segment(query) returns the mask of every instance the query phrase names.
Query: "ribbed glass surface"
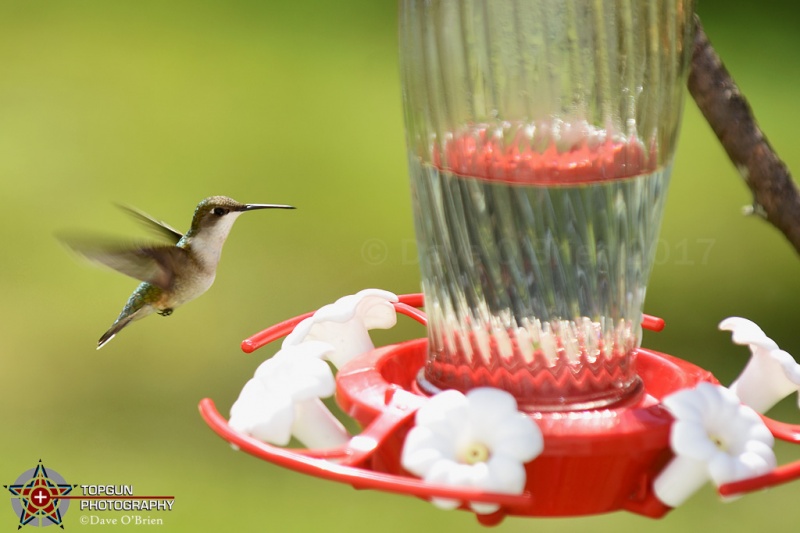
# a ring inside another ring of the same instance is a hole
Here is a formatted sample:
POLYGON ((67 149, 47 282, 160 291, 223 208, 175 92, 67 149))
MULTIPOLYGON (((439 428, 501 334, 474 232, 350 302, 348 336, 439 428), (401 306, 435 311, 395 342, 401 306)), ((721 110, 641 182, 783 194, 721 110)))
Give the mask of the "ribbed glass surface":
POLYGON ((665 198, 674 144, 678 132, 693 5, 681 0, 646 1, 492 0, 406 0, 401 3, 401 58, 414 216, 429 326, 429 358, 420 382, 423 387, 468 389, 483 385, 499 386, 514 394, 523 405, 536 409, 596 407, 620 400, 638 386, 633 362, 640 339, 641 312, 665 198))

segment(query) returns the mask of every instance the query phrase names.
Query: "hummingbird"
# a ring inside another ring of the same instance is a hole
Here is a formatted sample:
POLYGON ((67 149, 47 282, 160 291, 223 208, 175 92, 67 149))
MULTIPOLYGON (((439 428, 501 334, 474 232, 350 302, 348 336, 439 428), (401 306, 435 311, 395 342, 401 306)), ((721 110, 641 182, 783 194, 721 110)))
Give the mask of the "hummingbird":
POLYGON ((66 240, 66 244, 84 257, 141 281, 112 325, 99 339, 97 349, 101 348, 132 322, 154 313, 164 316, 170 316, 175 308, 205 293, 213 284, 223 245, 235 221, 242 213, 262 209, 295 209, 292 205, 272 204, 243 204, 225 196, 212 196, 201 201, 196 207, 189 231, 183 234, 169 225, 133 208, 124 207, 130 214, 168 240, 169 244, 141 245, 104 244, 66 240))

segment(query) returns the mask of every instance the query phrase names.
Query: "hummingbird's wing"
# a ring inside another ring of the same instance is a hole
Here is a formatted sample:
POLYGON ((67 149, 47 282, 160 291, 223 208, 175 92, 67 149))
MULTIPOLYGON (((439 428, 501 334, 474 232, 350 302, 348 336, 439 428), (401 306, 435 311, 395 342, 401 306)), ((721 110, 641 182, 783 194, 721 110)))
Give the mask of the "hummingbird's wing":
POLYGON ((160 221, 141 211, 133 207, 120 204, 116 205, 157 234, 167 238, 171 243, 176 244, 183 236, 183 234, 165 222, 160 221))
POLYGON ((107 266, 121 273, 164 289, 169 289, 172 284, 175 272, 190 261, 189 252, 185 249, 170 245, 137 245, 103 242, 85 239, 66 239, 62 237, 61 240, 73 250, 91 261, 107 266))

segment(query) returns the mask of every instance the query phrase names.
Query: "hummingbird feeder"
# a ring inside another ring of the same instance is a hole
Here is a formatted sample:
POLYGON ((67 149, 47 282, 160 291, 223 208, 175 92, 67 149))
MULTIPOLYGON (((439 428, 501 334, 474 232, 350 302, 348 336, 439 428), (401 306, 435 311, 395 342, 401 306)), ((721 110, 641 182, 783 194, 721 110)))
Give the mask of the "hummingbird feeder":
POLYGON ((760 414, 800 386, 800 367, 752 322, 734 317, 719 325, 754 353, 746 369, 730 388, 722 387, 710 372, 681 359, 641 347, 641 328, 660 331, 664 321, 641 313, 654 254, 680 120, 684 82, 693 33, 693 2, 688 0, 590 4, 559 0, 400 0, 401 65, 413 207, 424 293, 399 296, 371 288, 271 327, 242 342, 247 354, 285 336, 281 350, 260 366, 225 419, 209 398, 200 403, 201 414, 212 429, 236 448, 295 471, 364 488, 418 496, 441 507, 471 510, 487 526, 507 516, 581 516, 623 510, 658 518, 681 503, 706 481, 715 482, 721 495, 733 496, 800 477, 800 462, 778 467, 772 449, 774 437, 800 443, 800 427, 774 421, 760 414), (367 330, 394 327, 398 312, 426 326, 426 337, 375 348, 367 330), (337 405, 364 430, 351 436, 320 399, 335 394, 337 405), (306 448, 287 448, 292 436, 306 448))

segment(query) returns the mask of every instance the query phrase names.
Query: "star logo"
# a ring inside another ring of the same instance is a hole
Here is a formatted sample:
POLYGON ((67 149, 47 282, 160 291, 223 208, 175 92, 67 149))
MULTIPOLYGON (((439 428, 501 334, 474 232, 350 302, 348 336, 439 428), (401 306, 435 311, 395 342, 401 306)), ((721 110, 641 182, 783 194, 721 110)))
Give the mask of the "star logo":
POLYGON ((25 472, 16 480, 15 484, 3 486, 12 494, 12 507, 20 516, 18 529, 30 524, 35 527, 43 527, 51 525, 57 525, 63 529, 62 517, 66 512, 70 501, 60 499, 72 491, 77 485, 67 484, 61 476, 53 470, 47 471, 40 459, 38 465, 34 468, 25 472))

